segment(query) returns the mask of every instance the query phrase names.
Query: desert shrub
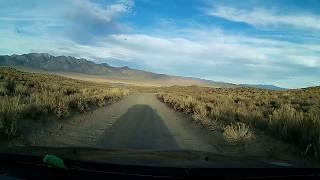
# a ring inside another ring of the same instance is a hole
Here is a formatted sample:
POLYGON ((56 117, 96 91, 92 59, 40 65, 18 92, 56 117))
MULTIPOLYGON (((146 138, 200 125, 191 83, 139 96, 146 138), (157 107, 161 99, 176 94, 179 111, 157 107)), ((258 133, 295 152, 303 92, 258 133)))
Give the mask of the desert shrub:
POLYGON ((253 132, 249 127, 249 126, 243 123, 239 122, 238 122, 226 126, 224 129, 223 135, 226 141, 230 143, 231 144, 239 144, 246 143, 252 141, 255 137, 253 132))
POLYGON ((208 118, 207 113, 207 112, 206 108, 204 104, 196 103, 198 104, 195 104, 193 111, 193 115, 194 115, 199 118, 195 118, 195 120, 199 119, 199 120, 208 118))
POLYGON ((18 84, 17 86, 16 84, 15 93, 18 95, 23 95, 28 96, 30 94, 29 89, 28 87, 23 85, 24 84, 18 84))
POLYGON ((269 127, 270 125, 270 130, 274 131, 274 133, 280 133, 280 136, 285 139, 293 141, 300 137, 301 135, 301 131, 303 127, 303 123, 304 117, 302 112, 298 112, 293 108, 290 105, 286 104, 279 109, 274 111, 272 115, 270 116, 269 127))
POLYGON ((214 107, 211 107, 208 115, 213 119, 222 119, 221 117, 223 116, 222 112, 218 106, 212 105, 214 107))
MULTIPOLYGON (((197 103, 197 99, 196 99, 191 96, 186 96, 188 97, 183 97, 182 100, 182 109, 186 112, 188 113, 193 112, 193 108, 197 105, 198 101, 197 103)), ((202 107, 198 107, 199 110, 198 114, 201 113, 205 113, 207 113, 203 111, 201 112, 200 112, 201 110, 199 109, 202 107)), ((177 105, 180 103, 176 102, 177 105)), ((204 114, 200 114, 202 115, 204 114)))
POLYGON ((22 113, 23 117, 36 120, 47 116, 48 114, 48 109, 43 106, 42 106, 35 104, 31 104, 27 106, 26 106, 23 112, 22 113))
POLYGON ((64 95, 67 95, 68 96, 72 94, 78 93, 79 91, 75 88, 67 87, 69 88, 64 89, 63 91, 64 95))
POLYGON ((97 106, 97 101, 98 97, 95 95, 89 97, 83 98, 82 103, 85 103, 88 107, 93 106, 97 106))
POLYGON ((269 126, 269 122, 267 118, 265 118, 262 112, 258 110, 252 110, 249 114, 248 112, 247 121, 244 122, 247 122, 254 127, 258 128, 262 130, 264 130, 268 128, 269 126))
POLYGON ((213 120, 217 120, 220 126, 242 122, 254 128, 258 128, 265 131, 271 135, 280 138, 285 141, 290 142, 299 146, 304 150, 308 147, 308 154, 312 154, 320 158, 320 143, 320 87, 316 87, 297 90, 277 91, 262 90, 251 88, 224 88, 186 87, 173 86, 173 87, 158 88, 158 99, 177 110, 191 115, 195 120, 199 121, 208 122, 213 120))
POLYGON ((22 111, 24 107, 21 103, 20 97, 18 96, 16 97, 2 97, 0 103, 0 129, 1 133, 9 137, 15 136, 16 135, 17 125, 17 119, 18 121, 20 114, 18 113, 22 111))
POLYGON ((81 112, 85 112, 89 110, 89 106, 101 106, 105 105, 106 100, 110 100, 109 103, 116 101, 129 93, 129 91, 121 88, 110 88, 108 84, 101 84, 76 80, 75 80, 54 75, 22 72, 11 68, 0 67, 0 74, 1 77, 0 82, 0 101, 2 109, 0 113, 1 121, 1 133, 10 135, 15 134, 15 130, 18 125, 16 120, 21 119, 46 119, 50 115, 55 115, 59 119, 63 119, 69 115, 70 110, 78 110, 81 112), (15 100, 9 98, 15 98, 19 97, 18 105, 14 104, 15 100))
POLYGON ((271 100, 270 103, 271 108, 277 109, 280 108, 281 104, 279 101, 275 100, 271 100))
POLYGON ((14 95, 16 86, 16 82, 14 80, 10 79, 8 80, 7 80, 6 84, 7 94, 10 95, 14 95))
POLYGON ((89 106, 88 106, 87 102, 83 101, 78 101, 78 107, 80 112, 86 112, 90 110, 89 106))
POLYGON ((119 88, 113 88, 109 89, 110 90, 104 92, 105 98, 107 98, 113 101, 116 100, 117 100, 129 94, 129 91, 127 90, 123 90, 119 88))
POLYGON ((59 95, 56 93, 47 91, 44 91, 40 92, 36 92, 31 94, 29 100, 28 104, 32 104, 43 107, 44 108, 49 112, 54 112, 54 110, 56 106, 56 97, 59 95))
POLYGON ((57 100, 56 105, 54 109, 54 112, 58 119, 62 119, 68 115, 69 111, 68 107, 66 103, 62 101, 58 101, 57 100))
POLYGON ((88 102, 83 101, 85 100, 79 99, 77 102, 77 108, 79 112, 83 113, 89 111, 89 107, 87 103, 88 102))
POLYGON ((201 103, 197 103, 194 107, 194 111, 192 116, 194 120, 199 122, 205 127, 207 127, 214 130, 217 129, 217 123, 216 119, 212 119, 208 116, 208 112, 206 108, 205 104, 201 103))
POLYGON ((3 96, 7 94, 7 89, 4 83, 0 83, 0 96, 3 96))
POLYGON ((193 120, 202 124, 203 126, 212 130, 216 130, 219 129, 220 125, 218 124, 217 119, 211 119, 206 116, 200 115, 202 114, 194 113, 192 116, 193 120))
POLYGON ((106 101, 104 96, 102 95, 97 95, 92 97, 91 97, 88 103, 89 104, 94 105, 100 107, 104 106, 106 105, 106 101))

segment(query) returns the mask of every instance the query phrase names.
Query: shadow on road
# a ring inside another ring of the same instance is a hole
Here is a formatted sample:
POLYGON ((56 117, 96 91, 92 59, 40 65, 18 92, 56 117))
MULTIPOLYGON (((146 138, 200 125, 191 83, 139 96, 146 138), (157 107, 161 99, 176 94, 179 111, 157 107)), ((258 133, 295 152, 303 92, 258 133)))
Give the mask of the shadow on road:
POLYGON ((103 133, 102 137, 98 141, 97 146, 110 149, 146 149, 169 150, 175 150, 180 149, 175 140, 172 134, 171 134, 161 118, 154 109, 153 109, 148 105, 134 105, 109 128, 103 133))

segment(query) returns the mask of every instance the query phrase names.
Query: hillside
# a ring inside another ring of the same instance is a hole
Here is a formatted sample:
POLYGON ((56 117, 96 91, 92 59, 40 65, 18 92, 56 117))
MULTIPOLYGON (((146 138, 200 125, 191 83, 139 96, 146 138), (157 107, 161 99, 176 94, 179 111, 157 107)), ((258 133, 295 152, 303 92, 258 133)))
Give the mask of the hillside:
POLYGON ((274 85, 270 85, 256 84, 240 84, 240 86, 247 87, 251 87, 259 89, 275 90, 286 90, 286 88, 282 88, 274 85))
POLYGON ((7 56, 9 55, 0 56, 0 65, 5 66, 17 67, 21 67, 28 68, 34 70, 42 70, 54 73, 55 74, 71 77, 82 77, 87 80, 90 78, 99 79, 106 79, 112 82, 141 84, 158 86, 167 85, 167 86, 174 85, 199 85, 203 86, 224 87, 232 87, 236 85, 227 83, 223 83, 199 79, 195 78, 191 78, 175 76, 171 76, 162 74, 158 74, 150 72, 140 70, 132 69, 128 67, 112 67, 106 63, 98 64, 95 63, 82 58, 78 59, 74 57, 66 56, 54 56, 44 53, 31 53, 29 54, 17 55, 7 56), (76 74, 78 73, 82 75, 76 74))
MULTIPOLYGON (((50 73, 81 80, 91 80, 103 82, 119 83, 152 86, 170 86, 175 85, 188 86, 193 85, 215 87, 230 87, 249 86, 247 85, 239 85, 196 78, 189 77, 175 76, 154 73, 130 68, 126 66, 122 67, 113 67, 106 63, 97 64, 82 58, 79 59, 71 56, 55 56, 45 53, 29 53, 31 54, 13 55, 10 56, 6 55, 0 56, 0 65, 13 67, 24 70, 35 72, 50 73)), ((278 90, 281 89, 273 85, 271 89, 270 86, 259 85, 257 88, 278 90)))
POLYGON ((33 125, 38 124, 36 120, 42 120, 51 119, 48 121, 60 120, 72 115, 73 112, 83 113, 95 108, 104 106, 110 104, 119 100, 123 97, 129 94, 129 90, 122 87, 115 87, 111 84, 105 84, 81 81, 54 75, 50 75, 37 73, 32 73, 19 71, 12 68, 0 67, 0 135, 10 136, 14 136, 18 135, 24 131, 33 129, 33 125))

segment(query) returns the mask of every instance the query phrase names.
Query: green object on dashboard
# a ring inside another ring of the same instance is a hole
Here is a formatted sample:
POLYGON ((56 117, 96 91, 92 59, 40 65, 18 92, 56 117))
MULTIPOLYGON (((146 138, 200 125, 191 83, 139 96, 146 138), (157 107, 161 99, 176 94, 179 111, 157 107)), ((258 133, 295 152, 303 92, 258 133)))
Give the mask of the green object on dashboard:
POLYGON ((60 158, 54 155, 45 155, 44 159, 43 157, 43 162, 48 164, 49 167, 64 169, 66 169, 66 167, 63 160, 60 158))

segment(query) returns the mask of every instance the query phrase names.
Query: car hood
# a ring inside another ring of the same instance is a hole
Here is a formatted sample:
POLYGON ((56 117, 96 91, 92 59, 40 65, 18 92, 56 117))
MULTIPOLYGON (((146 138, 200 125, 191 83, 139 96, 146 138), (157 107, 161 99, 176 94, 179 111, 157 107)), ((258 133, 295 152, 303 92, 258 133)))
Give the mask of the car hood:
POLYGON ((281 162, 276 160, 253 156, 228 156, 221 154, 209 152, 186 150, 176 150, 172 151, 160 150, 137 150, 133 149, 129 150, 113 149, 102 149, 86 147, 47 147, 31 146, 29 147, 20 147, 0 148, 0 153, 7 156, 14 155, 21 155, 43 157, 48 154, 55 155, 63 159, 90 162, 127 165, 135 165, 167 167, 199 168, 243 168, 252 167, 256 168, 273 167, 308 167, 308 165, 302 164, 299 162, 281 162))

